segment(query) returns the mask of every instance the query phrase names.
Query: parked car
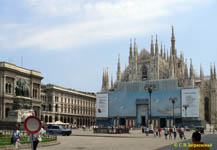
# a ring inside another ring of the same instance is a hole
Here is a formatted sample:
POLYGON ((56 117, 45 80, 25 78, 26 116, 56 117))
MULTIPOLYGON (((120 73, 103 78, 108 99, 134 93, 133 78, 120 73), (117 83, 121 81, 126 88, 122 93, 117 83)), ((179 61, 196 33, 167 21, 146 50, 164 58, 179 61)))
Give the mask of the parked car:
POLYGON ((62 125, 51 124, 47 126, 46 132, 48 133, 55 134, 59 134, 64 136, 65 135, 69 136, 71 133, 71 129, 67 129, 62 126, 62 125))

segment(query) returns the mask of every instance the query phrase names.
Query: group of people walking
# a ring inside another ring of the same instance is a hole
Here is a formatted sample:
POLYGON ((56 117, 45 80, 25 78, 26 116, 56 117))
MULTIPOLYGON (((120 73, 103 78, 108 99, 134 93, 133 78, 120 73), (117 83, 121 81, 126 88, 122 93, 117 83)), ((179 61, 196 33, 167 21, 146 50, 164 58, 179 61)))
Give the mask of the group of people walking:
MULTIPOLYGON (((182 139, 186 139, 185 134, 184 135, 185 130, 183 126, 177 128, 176 127, 170 128, 164 127, 166 128, 160 128, 162 127, 156 128, 156 126, 153 130, 154 137, 158 137, 156 136, 161 137, 162 135, 162 133, 165 137, 165 139, 176 139, 177 135, 178 134, 181 140, 182 139)), ((146 133, 146 136, 148 136, 150 132, 150 131, 149 127, 142 127, 142 133, 146 133)))
MULTIPOLYGON (((15 150, 19 150, 20 142, 21 144, 21 133, 20 135, 19 125, 18 127, 17 125, 13 131, 11 139, 11 143, 14 144, 14 148, 15 150)), ((44 129, 41 129, 38 133, 34 134, 28 134, 29 136, 29 141, 32 142, 32 148, 33 150, 37 150, 38 143, 42 141, 41 135, 41 131, 44 129)))

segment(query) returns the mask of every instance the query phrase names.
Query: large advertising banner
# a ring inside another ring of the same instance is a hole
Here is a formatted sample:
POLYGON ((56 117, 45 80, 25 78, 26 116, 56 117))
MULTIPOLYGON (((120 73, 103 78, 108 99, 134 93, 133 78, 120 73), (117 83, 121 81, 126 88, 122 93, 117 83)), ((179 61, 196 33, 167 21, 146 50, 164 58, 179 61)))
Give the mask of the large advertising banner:
POLYGON ((195 89, 183 89, 182 92, 182 117, 199 117, 199 93, 197 88, 193 88, 195 89))
MULTIPOLYGON (((150 103, 150 99, 148 91, 143 91, 145 92, 113 92, 109 93, 109 117, 122 116, 136 117, 138 112, 136 111, 137 107, 137 105, 149 105, 150 103)), ((157 90, 152 92, 151 105, 151 112, 152 116, 166 117, 167 116, 172 117, 173 115, 173 106, 172 102, 169 101, 170 98, 176 98, 177 100, 174 104, 174 114, 176 117, 179 116, 181 117, 181 91, 179 90, 157 90)))
POLYGON ((108 95, 107 93, 105 94, 100 93, 96 95, 96 117, 108 117, 108 95))

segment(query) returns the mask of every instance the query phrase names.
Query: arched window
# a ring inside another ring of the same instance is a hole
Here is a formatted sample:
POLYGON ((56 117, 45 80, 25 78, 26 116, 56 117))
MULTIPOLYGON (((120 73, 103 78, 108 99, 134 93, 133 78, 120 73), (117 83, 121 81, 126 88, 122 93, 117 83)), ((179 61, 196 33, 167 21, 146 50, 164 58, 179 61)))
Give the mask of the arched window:
POLYGON ((5 86, 6 92, 7 93, 9 93, 9 84, 7 82, 5 86))
POLYGON ((58 111, 58 105, 56 103, 55 110, 57 113, 58 111))
POLYGON ((8 88, 9 91, 8 91, 10 95, 12 92, 12 87, 10 83, 8 86, 9 90, 8 88))
POLYGON ((148 70, 146 66, 144 65, 143 64, 142 71, 142 80, 147 80, 148 76, 148 70))
POLYGON ((205 119, 207 122, 211 122, 210 121, 209 115, 210 117, 209 110, 209 98, 207 97, 206 96, 204 100, 205 102, 204 110, 205 114, 205 119))
POLYGON ((45 123, 49 122, 48 121, 48 116, 45 116, 45 123))
POLYGON ((52 111, 52 107, 50 103, 49 105, 49 110, 47 111, 52 111))
POLYGON ((55 122, 58 121, 58 117, 56 115, 55 118, 55 122))

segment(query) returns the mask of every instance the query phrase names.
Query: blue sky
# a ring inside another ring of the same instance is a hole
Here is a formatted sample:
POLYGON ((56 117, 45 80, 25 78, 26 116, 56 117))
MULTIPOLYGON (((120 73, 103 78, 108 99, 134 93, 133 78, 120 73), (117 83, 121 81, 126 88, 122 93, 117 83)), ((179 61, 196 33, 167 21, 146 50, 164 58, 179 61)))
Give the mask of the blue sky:
POLYGON ((100 90, 102 77, 103 68, 108 67, 110 76, 112 75, 114 80, 116 77, 116 73, 118 54, 120 55, 122 71, 128 62, 129 46, 129 42, 130 38, 135 38, 140 52, 142 48, 150 49, 150 41, 151 35, 158 34, 159 41, 166 45, 166 49, 170 47, 171 31, 171 25, 175 25, 176 46, 178 53, 183 52, 189 63, 191 57, 196 71, 198 74, 201 63, 206 75, 209 75, 210 63, 214 63, 217 59, 217 18, 217 1, 213 0, 113 0, 50 0, 0 0, 0 61, 6 61, 21 66, 21 59, 23 56, 23 67, 40 71, 44 77, 43 83, 53 83, 68 88, 85 91, 91 91, 96 92, 100 90))

